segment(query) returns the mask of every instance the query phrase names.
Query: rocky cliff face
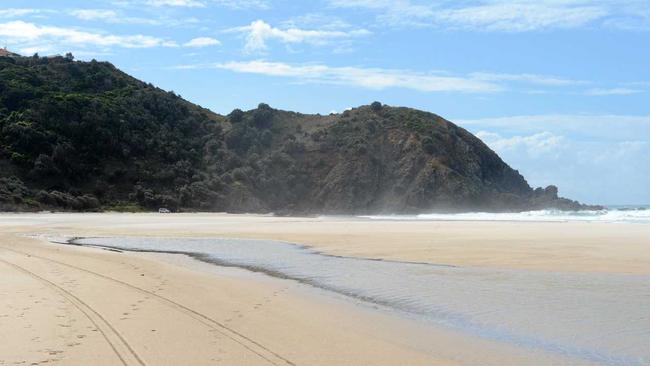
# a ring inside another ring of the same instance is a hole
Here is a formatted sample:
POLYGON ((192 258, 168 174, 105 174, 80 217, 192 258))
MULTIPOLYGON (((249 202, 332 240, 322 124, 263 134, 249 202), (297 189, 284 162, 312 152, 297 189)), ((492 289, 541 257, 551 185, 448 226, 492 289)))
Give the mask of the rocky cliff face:
POLYGON ((248 112, 236 110, 227 116, 220 116, 186 101, 177 96, 136 80, 105 63, 74 62, 71 58, 42 58, 0 57, 0 209, 56 209, 79 210, 120 209, 133 210, 166 207, 176 210, 212 210, 238 212, 269 212, 299 214, 408 213, 439 211, 512 211, 547 208, 580 209, 589 207, 558 197, 556 187, 533 190, 519 173, 511 168, 474 135, 436 115, 411 109, 389 107, 377 103, 330 116, 310 115, 275 110, 264 104, 248 112))
MULTIPOLYGON (((519 173, 511 168, 480 140, 465 130, 434 114, 406 108, 396 108, 375 104, 354 109, 339 115, 317 116, 294 115, 288 112, 272 111, 270 130, 298 132, 278 136, 268 149, 285 156, 291 162, 290 179, 299 179, 284 185, 273 184, 266 186, 256 179, 248 184, 256 205, 248 209, 279 212, 356 213, 390 213, 481 210, 494 211, 524 210, 545 208, 580 209, 587 207, 578 203, 557 197, 557 187, 533 190, 519 173), (296 194, 277 201, 264 199, 278 194, 274 190, 279 186, 296 194)), ((282 181, 287 171, 286 167, 275 170, 264 169, 261 181, 282 181)), ((237 210, 236 203, 230 209, 237 210)))

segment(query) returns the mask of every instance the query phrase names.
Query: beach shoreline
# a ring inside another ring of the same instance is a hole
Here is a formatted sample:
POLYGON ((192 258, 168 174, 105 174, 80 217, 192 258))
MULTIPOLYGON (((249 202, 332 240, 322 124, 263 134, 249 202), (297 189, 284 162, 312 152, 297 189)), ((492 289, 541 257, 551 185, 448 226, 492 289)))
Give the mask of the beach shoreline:
POLYGON ((532 360, 520 349, 394 316, 368 305, 330 295, 302 284, 235 269, 230 270, 173 255, 119 252, 49 243, 39 238, 24 235, 71 236, 190 237, 271 239, 303 244, 317 251, 337 255, 469 266, 547 271, 566 271, 566 256, 576 264, 567 271, 648 274, 650 259, 642 247, 649 231, 644 225, 622 225, 571 223, 551 224, 398 222, 381 223, 341 218, 281 218, 266 216, 209 214, 169 215, 139 214, 14 214, 0 216, 0 272, 5 280, 0 292, 14 295, 0 302, 0 324, 17 335, 0 348, 0 364, 48 362, 63 364, 179 364, 305 364, 442 365, 475 364, 568 364, 568 360, 543 358, 532 360), (475 354, 459 359, 459 349, 473 348, 475 354), (612 249, 606 244, 614 238, 627 243, 612 249))
POLYGON ((63 236, 119 236, 259 239, 281 241, 307 246, 316 251, 333 255, 434 264, 494 268, 507 268, 548 271, 650 274, 650 254, 647 243, 650 232, 650 225, 626 223, 571 222, 451 221, 392 221, 370 220, 353 217, 281 217, 261 215, 207 213, 163 215, 157 214, 121 214, 117 213, 77 214, 60 213, 56 214, 0 214, 0 228, 26 234, 49 234, 63 236))

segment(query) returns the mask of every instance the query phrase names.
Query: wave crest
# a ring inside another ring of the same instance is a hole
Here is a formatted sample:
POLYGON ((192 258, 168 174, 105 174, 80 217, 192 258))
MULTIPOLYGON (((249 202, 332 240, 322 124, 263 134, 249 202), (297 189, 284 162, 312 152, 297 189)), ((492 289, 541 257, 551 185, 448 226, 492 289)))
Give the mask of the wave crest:
POLYGON ((587 211, 538 210, 515 213, 499 213, 477 212, 449 214, 436 213, 413 215, 377 215, 359 216, 362 218, 374 220, 394 220, 453 221, 510 221, 551 222, 596 222, 619 223, 643 223, 650 224, 650 209, 643 207, 637 208, 623 208, 587 211))

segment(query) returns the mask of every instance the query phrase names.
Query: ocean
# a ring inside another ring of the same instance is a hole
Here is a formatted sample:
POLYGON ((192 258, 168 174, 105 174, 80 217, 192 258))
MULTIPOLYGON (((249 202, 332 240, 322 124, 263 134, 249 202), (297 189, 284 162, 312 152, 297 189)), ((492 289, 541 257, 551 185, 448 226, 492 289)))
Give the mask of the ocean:
POLYGON ((374 215, 358 216, 361 218, 375 220, 407 220, 440 221, 518 221, 541 222, 596 222, 619 223, 629 223, 650 224, 650 205, 637 205, 633 206, 610 206, 603 210, 591 211, 571 211, 549 210, 528 211, 516 213, 495 213, 479 212, 448 214, 436 213, 413 215, 374 215))

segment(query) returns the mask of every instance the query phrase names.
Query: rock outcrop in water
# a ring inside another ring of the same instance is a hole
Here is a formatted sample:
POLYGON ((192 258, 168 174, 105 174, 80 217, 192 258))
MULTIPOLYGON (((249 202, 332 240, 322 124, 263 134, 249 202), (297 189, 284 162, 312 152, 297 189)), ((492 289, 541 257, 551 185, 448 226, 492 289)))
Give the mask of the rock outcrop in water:
POLYGON ((0 209, 131 210, 167 208, 240 212, 267 212, 299 214, 408 213, 439 211, 515 211, 548 208, 577 210, 591 208, 558 196, 556 187, 533 190, 519 173, 508 166, 488 147, 472 134, 437 115, 408 108, 394 108, 377 103, 330 116, 311 115, 275 110, 265 104, 246 112, 237 109, 227 116, 221 116, 186 101, 172 92, 167 92, 128 76, 106 62, 74 62, 71 57, 40 58, 0 57, 0 209))

